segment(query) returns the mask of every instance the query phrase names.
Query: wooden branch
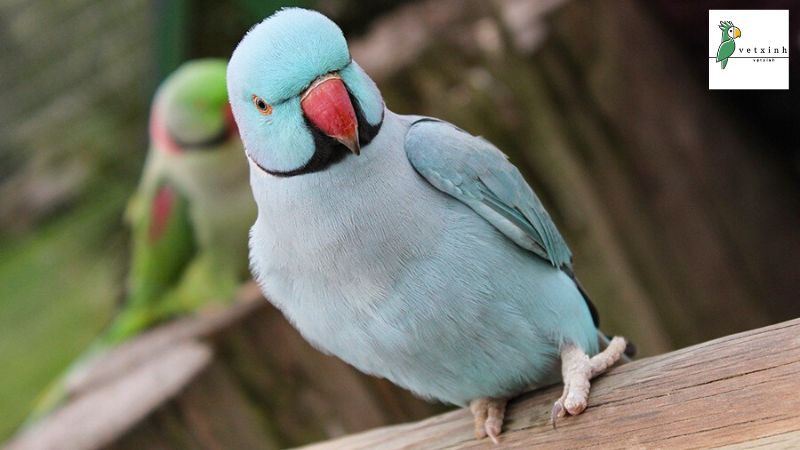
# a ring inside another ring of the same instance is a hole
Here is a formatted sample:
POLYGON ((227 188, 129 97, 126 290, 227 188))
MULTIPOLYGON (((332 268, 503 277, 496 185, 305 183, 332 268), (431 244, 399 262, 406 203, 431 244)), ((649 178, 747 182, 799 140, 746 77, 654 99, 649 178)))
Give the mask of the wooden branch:
MULTIPOLYGON (((800 318, 790 321, 725 337, 669 353, 636 361, 617 367, 594 381, 588 409, 580 416, 563 418, 554 430, 548 422, 552 403, 560 395, 560 385, 524 395, 510 404, 501 441, 502 446, 526 448, 580 448, 690 448, 729 447, 800 448, 800 318)), ((472 420, 468 411, 459 410, 414 423, 382 428, 307 447, 316 450, 334 449, 491 448, 490 442, 474 440, 472 420)))

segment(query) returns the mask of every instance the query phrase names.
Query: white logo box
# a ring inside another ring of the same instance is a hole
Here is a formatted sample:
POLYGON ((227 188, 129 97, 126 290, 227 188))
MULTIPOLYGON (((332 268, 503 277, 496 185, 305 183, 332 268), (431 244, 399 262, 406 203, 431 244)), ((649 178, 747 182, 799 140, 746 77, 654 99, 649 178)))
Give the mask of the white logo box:
POLYGON ((750 89, 754 90, 775 89, 789 89, 789 59, 791 52, 789 37, 789 10, 709 10, 709 20, 708 27, 709 39, 708 43, 709 89, 716 90, 750 89), (720 22, 731 22, 741 30, 741 36, 734 39, 735 50, 728 60, 726 67, 722 70, 721 63, 716 61, 717 51, 722 41, 722 31, 719 27, 720 22))

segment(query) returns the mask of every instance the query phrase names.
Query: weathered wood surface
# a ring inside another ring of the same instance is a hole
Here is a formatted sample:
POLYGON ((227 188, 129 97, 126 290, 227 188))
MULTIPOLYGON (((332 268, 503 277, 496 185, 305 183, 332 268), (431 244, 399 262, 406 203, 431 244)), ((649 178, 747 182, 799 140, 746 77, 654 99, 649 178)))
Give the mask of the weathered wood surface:
POLYGON ((383 428, 307 447, 314 450, 339 449, 380 449, 555 448, 753 448, 800 448, 800 318, 790 321, 725 337, 669 353, 618 366, 594 381, 588 409, 580 416, 562 419, 554 430, 548 422, 552 403, 560 393, 560 386, 541 390, 525 395, 510 404, 500 446, 473 439, 471 415, 465 410, 451 412, 419 422, 383 428))
POLYGON ((321 354, 310 346, 276 309, 263 299, 252 282, 239 295, 240 301, 232 307, 173 322, 143 335, 94 361, 86 371, 75 376, 69 382, 70 400, 41 421, 24 430, 8 444, 8 450, 83 449, 149 449, 196 448, 275 449, 305 444, 380 426, 428 417, 444 408, 417 399, 386 381, 364 375, 335 358, 321 354))

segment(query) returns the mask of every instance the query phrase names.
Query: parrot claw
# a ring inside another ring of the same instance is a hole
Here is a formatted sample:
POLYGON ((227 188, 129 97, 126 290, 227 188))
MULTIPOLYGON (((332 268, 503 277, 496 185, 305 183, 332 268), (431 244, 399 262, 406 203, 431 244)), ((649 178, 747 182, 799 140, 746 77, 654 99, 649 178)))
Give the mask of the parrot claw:
POLYGON ((551 416, 550 421, 552 426, 554 430, 557 429, 557 419, 561 418, 565 416, 565 411, 562 400, 560 399, 555 402, 551 411, 551 416))
POLYGON ((501 433, 507 400, 486 397, 473 400, 470 404, 470 410, 474 417, 475 435, 477 439, 482 439, 488 436, 494 444, 499 444, 499 436, 501 433))

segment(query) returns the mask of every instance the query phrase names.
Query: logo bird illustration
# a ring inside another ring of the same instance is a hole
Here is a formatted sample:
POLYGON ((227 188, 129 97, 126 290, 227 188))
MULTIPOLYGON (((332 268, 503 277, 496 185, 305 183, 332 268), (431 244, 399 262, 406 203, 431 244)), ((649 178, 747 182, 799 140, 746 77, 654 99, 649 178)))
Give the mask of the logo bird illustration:
POLYGON ((741 30, 737 27, 733 25, 731 21, 721 21, 719 27, 722 31, 722 41, 718 49, 716 61, 721 63, 721 68, 725 69, 729 57, 734 53, 735 47, 734 39, 741 37, 741 30))

